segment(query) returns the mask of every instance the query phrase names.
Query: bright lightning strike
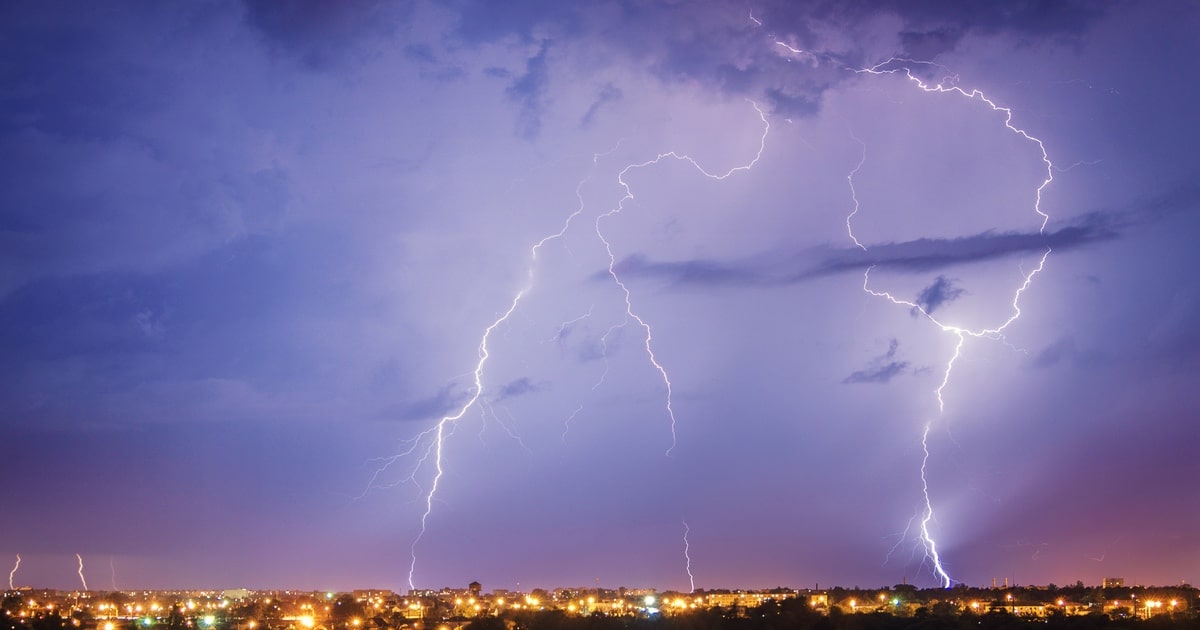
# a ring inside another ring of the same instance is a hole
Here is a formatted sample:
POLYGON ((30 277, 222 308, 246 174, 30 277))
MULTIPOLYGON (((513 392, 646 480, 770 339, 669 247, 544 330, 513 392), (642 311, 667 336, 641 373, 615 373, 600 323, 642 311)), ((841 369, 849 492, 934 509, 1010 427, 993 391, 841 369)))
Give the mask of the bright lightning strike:
POLYGON ((944 588, 951 588, 952 580, 944 569, 937 549, 936 542, 929 533, 929 524, 934 518, 932 505, 929 495, 926 468, 929 457, 929 451, 926 440, 931 426, 927 424, 922 435, 923 458, 920 470, 920 476, 922 484, 922 491, 925 503, 925 511, 920 521, 922 539, 925 544, 928 556, 932 563, 935 571, 944 588))
POLYGON ((78 562, 78 568, 77 572, 82 584, 84 591, 89 591, 88 586, 85 578, 83 572, 83 560, 80 554, 75 554, 77 558, 78 562))
MULTIPOLYGON (((1021 316, 1020 298, 1043 268, 1052 248, 1047 247, 1035 269, 1023 275, 1023 282, 1013 295, 1010 315, 998 325, 990 328, 973 329, 941 322, 923 307, 912 301, 900 299, 885 291, 877 291, 869 287, 871 266, 864 272, 863 289, 866 293, 912 309, 937 326, 943 331, 955 335, 956 341, 953 352, 946 363, 941 381, 935 391, 940 414, 945 412, 944 393, 968 337, 1001 339, 1003 331, 1021 316)), ((875 75, 902 73, 922 91, 928 93, 955 93, 970 100, 982 102, 993 111, 1004 113, 1004 126, 1012 132, 1036 144, 1046 168, 1046 177, 1036 189, 1033 211, 1042 218, 1038 234, 1043 234, 1050 217, 1041 209, 1042 193, 1053 180, 1053 166, 1042 141, 1013 125, 1013 110, 998 105, 978 89, 967 91, 957 86, 946 84, 947 78, 934 85, 928 84, 913 74, 911 67, 897 64, 937 65, 933 63, 894 58, 857 72, 875 75)), ((942 565, 936 543, 930 532, 929 525, 934 518, 926 474, 926 467, 929 457, 927 438, 930 428, 927 423, 922 436, 923 456, 920 473, 925 508, 920 523, 920 537, 939 581, 948 588, 953 582, 942 565)), ((862 158, 847 177, 854 205, 846 220, 847 231, 851 240, 863 251, 868 250, 854 235, 851 219, 859 212, 859 203, 854 185, 854 177, 865 163, 867 146, 858 138, 854 138, 862 147, 862 158)))
MULTIPOLYGON (((494 329, 506 320, 513 313, 529 288, 518 291, 507 310, 486 328, 478 347, 479 359, 473 373, 473 385, 471 397, 457 412, 443 417, 433 428, 422 434, 422 437, 432 435, 435 474, 430 488, 425 497, 425 508, 420 519, 420 530, 410 546, 411 561, 408 579, 410 589, 415 588, 414 577, 417 560, 416 548, 426 532, 428 520, 433 508, 433 501, 444 472, 443 464, 444 444, 447 433, 478 401, 483 392, 483 371, 489 356, 488 342, 494 329)), ((534 257, 537 250, 546 239, 534 246, 534 257)), ((532 268, 530 274, 532 280, 532 268)))
POLYGON ((690 589, 689 592, 695 592, 695 581, 691 566, 690 546, 689 541, 690 528, 685 520, 682 523, 684 528, 683 539, 683 553, 685 560, 685 570, 688 576, 690 589))
POLYGON ((10 590, 14 590, 16 588, 14 584, 14 579, 15 575, 19 568, 21 563, 21 556, 18 554, 16 554, 16 561, 14 566, 9 575, 9 586, 10 590))

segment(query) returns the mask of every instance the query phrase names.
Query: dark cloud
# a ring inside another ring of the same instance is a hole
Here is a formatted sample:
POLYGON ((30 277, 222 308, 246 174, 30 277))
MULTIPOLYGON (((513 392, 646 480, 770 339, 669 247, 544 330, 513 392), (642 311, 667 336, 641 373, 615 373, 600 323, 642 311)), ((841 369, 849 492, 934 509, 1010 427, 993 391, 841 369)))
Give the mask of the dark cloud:
POLYGON ((929 60, 935 59, 938 55, 953 49, 963 37, 964 31, 949 27, 939 27, 928 31, 920 32, 908 31, 900 33, 900 37, 904 56, 912 59, 929 60))
POLYGON ((386 408, 381 415, 386 418, 404 421, 414 421, 434 419, 445 417, 461 407, 470 397, 470 393, 462 389, 456 384, 451 384, 442 388, 433 396, 408 401, 386 408))
POLYGON ((535 139, 541 128, 541 117, 545 108, 545 97, 548 83, 547 64, 548 42, 543 41, 538 53, 527 61, 525 73, 514 80, 505 91, 506 95, 520 105, 517 123, 517 134, 528 140, 535 139))
MULTIPOLYGON (((661 278, 676 285, 772 286, 793 284, 843 272, 858 272, 870 267, 912 272, 925 272, 965 264, 1045 251, 1048 247, 1056 251, 1065 251, 1116 238, 1118 234, 1102 223, 1089 219, 1085 225, 1067 227, 1051 233, 1003 233, 987 232, 954 239, 921 239, 900 243, 873 245, 867 249, 822 247, 798 252, 773 252, 734 262, 699 260, 672 262, 656 262, 639 253, 620 260, 616 270, 623 275, 661 278)), ((597 278, 608 275, 606 271, 595 274, 597 278)))
POLYGON ((918 3, 898 1, 891 4, 901 16, 913 23, 919 24, 940 23, 986 33, 1008 32, 1019 36, 1078 35, 1108 10, 1106 4, 1079 0, 1051 1, 1039 0, 1024 0, 1000 3, 963 3, 949 0, 918 3))
POLYGON ((517 35, 527 41, 533 41, 533 31, 538 25, 552 24, 565 34, 581 33, 583 26, 582 3, 563 2, 556 0, 530 0, 517 3, 498 3, 485 0, 468 0, 459 4, 458 35, 469 42, 492 42, 511 35, 517 35))
POLYGON ((892 339, 885 354, 873 359, 866 368, 853 372, 842 380, 843 384, 886 383, 904 372, 910 364, 905 361, 896 361, 895 357, 899 344, 898 340, 892 339))
POLYGON ((375 0, 352 0, 337 2, 325 2, 318 0, 297 0, 286 2, 274 2, 270 0, 244 0, 247 23, 262 34, 271 46, 294 56, 304 65, 313 69, 328 69, 335 67, 349 55, 359 53, 364 45, 371 37, 389 33, 400 21, 407 9, 404 5, 383 3, 375 0))
POLYGON ((958 298, 965 294, 965 290, 954 286, 954 281, 939 275, 932 284, 920 291, 915 302, 929 315, 941 306, 958 298))
POLYGON ((613 84, 609 83, 604 85, 594 102, 589 107, 581 119, 580 124, 585 127, 590 125, 595 117, 600 108, 609 103, 618 101, 623 97, 623 92, 613 84))
MULTIPOLYGON (((469 43, 494 42, 513 35, 529 43, 548 36, 566 41, 584 39, 599 42, 636 65, 644 67, 668 82, 697 81, 724 92, 769 101, 777 114, 793 117, 813 115, 819 108, 823 93, 831 86, 856 76, 846 70, 876 63, 890 55, 928 60, 955 48, 967 33, 1010 33, 1020 37, 1077 36, 1106 11, 1098 3, 1070 2, 959 3, 950 1, 929 3, 815 0, 806 2, 776 0, 756 4, 752 9, 737 3, 709 2, 702 7, 666 1, 607 4, 539 1, 500 5, 482 0, 468 0, 457 5, 460 14, 457 34, 469 43), (788 40, 806 51, 803 70, 772 43, 788 40), (897 15, 902 26, 897 33, 882 33, 869 30, 877 27, 879 15, 897 15), (883 42, 895 35, 901 43, 897 50, 864 52, 864 42, 883 42), (837 51, 819 48, 833 44, 821 34, 837 31, 852 33, 854 38, 837 40, 837 51)), ((529 130, 528 111, 522 127, 529 130)))
POLYGON ((1090 360, 1094 360, 1095 356, 1088 356, 1080 350, 1074 337, 1067 335, 1042 349, 1034 359, 1034 365, 1041 368, 1054 366, 1064 362, 1071 362, 1077 364, 1090 360))
POLYGON ((1043 252, 1048 248, 1058 251, 1065 251, 1116 238, 1118 234, 1107 226, 1089 219, 1086 224, 1067 227, 1048 233, 1003 233, 987 232, 953 239, 919 239, 902 243, 890 243, 869 246, 867 251, 851 248, 833 251, 812 269, 798 276, 798 280, 872 266, 918 272, 936 270, 954 265, 991 260, 1017 255, 1043 252))
MULTIPOLYGON (((678 262, 654 262, 643 254, 634 254, 620 260, 614 267, 614 271, 621 276, 636 276, 668 278, 672 283, 703 285, 768 284, 773 284, 761 275, 761 271, 747 268, 740 268, 736 265, 706 260, 697 260, 678 262)), ((607 269, 594 274, 594 279, 605 280, 611 278, 607 269)))
POLYGON ((962 37, 954 33, 978 32, 987 34, 1006 33, 1019 37, 1042 36, 1077 36, 1108 11, 1109 5, 1081 0, 1050 2, 1042 0, 1023 0, 999 3, 966 3, 953 0, 934 0, 916 3, 902 0, 819 0, 807 2, 789 2, 785 0, 776 0, 766 4, 759 12, 768 19, 775 18, 786 24, 802 24, 806 22, 820 22, 846 29, 871 17, 886 14, 897 15, 904 23, 903 33, 929 35, 947 42, 956 42, 962 37))
POLYGON ((500 388, 497 394, 496 402, 538 391, 542 388, 535 383, 528 377, 522 377, 508 383, 500 388))
POLYGON ((432 47, 427 44, 410 44, 404 48, 405 57, 421 63, 435 63, 437 59, 432 47))
POLYGON ((816 115, 820 105, 819 97, 807 93, 794 94, 788 93, 782 88, 771 87, 766 90, 766 95, 771 105, 771 110, 778 115, 799 117, 816 115))

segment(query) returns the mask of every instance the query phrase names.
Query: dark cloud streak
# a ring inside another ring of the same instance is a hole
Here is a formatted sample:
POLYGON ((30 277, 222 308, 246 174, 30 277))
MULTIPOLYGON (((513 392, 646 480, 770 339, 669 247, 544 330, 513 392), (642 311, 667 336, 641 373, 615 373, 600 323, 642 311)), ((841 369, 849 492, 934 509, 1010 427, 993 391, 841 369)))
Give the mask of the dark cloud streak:
POLYGON ((853 372, 842 380, 842 384, 885 384, 897 376, 903 374, 910 364, 906 361, 896 361, 895 357, 899 344, 898 340, 892 339, 885 354, 873 359, 867 367, 853 372))
POLYGON ((1056 251, 1066 251, 1117 238, 1118 233, 1094 220, 1084 225, 1067 227, 1047 234, 1029 233, 984 233, 953 239, 926 239, 870 246, 865 253, 862 249, 821 247, 797 252, 772 252, 730 263, 707 260, 694 260, 674 262, 653 262, 643 255, 632 255, 620 261, 617 271, 625 276, 656 277, 677 285, 732 286, 784 286, 844 272, 858 272, 871 267, 907 272, 926 272, 960 265, 1040 252, 1050 248, 1056 251))

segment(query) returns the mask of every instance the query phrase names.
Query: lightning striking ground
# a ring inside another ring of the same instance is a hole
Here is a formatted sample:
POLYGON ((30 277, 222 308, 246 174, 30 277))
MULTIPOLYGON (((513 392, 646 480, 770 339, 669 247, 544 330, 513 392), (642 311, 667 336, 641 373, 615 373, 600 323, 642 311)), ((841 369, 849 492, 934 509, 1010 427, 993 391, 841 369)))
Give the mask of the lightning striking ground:
POLYGON ((16 554, 16 561, 14 566, 9 575, 9 589, 13 590, 16 588, 14 584, 14 579, 17 572, 20 566, 21 562, 21 558, 20 554, 16 554))
POLYGON ((77 558, 78 562, 78 567, 77 572, 80 579, 83 587, 83 591, 89 591, 88 587, 83 571, 83 560, 80 554, 75 554, 77 558))
POLYGON ((685 561, 685 570, 688 576, 689 582, 689 593, 695 592, 695 579, 692 570, 692 564, 690 552, 690 545, 689 540, 690 528, 687 521, 682 522, 684 528, 683 539, 683 553, 685 561))
POLYGON ((929 523, 934 520, 934 514, 929 494, 926 470, 929 457, 929 452, 927 440, 930 427, 928 423, 923 432, 921 440, 923 455, 920 471, 920 476, 922 484, 922 492, 926 509, 920 520, 921 536, 936 574, 941 582, 943 587, 948 588, 952 586, 952 580, 942 565, 936 542, 932 537, 929 531, 929 523))
MULTIPOLYGON (((863 289, 866 293, 912 309, 937 326, 943 331, 955 335, 956 341, 953 352, 946 362, 941 381, 935 391, 940 414, 945 412, 944 393, 949 383, 953 369, 962 352, 968 337, 1002 339, 1004 331, 1021 316, 1020 298, 1032 283, 1034 277, 1043 270, 1051 249, 1048 245, 1035 269, 1023 275, 1023 281, 1013 294, 1010 315, 998 325, 988 328, 973 329, 941 322, 925 308, 915 302, 898 298, 886 291, 873 290, 869 285, 872 266, 864 272, 863 289)), ((1046 168, 1045 178, 1036 189, 1033 211, 1042 218, 1037 232, 1043 235, 1050 216, 1041 209, 1043 191, 1053 180, 1054 166, 1050 160, 1044 144, 1040 139, 1013 125, 1013 114, 1010 108, 999 106, 978 89, 967 91, 955 85, 946 86, 946 79, 932 86, 913 74, 912 68, 901 63, 942 67, 935 64, 898 58, 893 58, 879 64, 855 72, 876 75, 901 73, 922 91, 928 93, 955 93, 970 100, 982 102, 992 110, 1004 113, 1004 126, 1010 131, 1036 144, 1046 168)), ((937 577, 944 587, 950 587, 953 581, 944 568, 929 526, 935 520, 926 472, 929 457, 928 436, 931 425, 926 423, 921 440, 923 455, 920 471, 924 509, 920 522, 920 538, 937 577)), ((851 220, 860 209, 853 179, 866 161, 866 145, 855 136, 855 139, 863 148, 862 158, 847 177, 853 201, 853 210, 845 217, 848 236, 863 252, 868 250, 854 234, 851 220)))

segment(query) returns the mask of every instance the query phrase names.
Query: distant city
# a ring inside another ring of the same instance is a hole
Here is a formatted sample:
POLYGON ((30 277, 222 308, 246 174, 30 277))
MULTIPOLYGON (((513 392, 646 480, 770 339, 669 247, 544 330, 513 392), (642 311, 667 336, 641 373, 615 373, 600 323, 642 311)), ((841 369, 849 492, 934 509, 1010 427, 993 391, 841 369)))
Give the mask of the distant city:
POLYGON ((1089 587, 1078 581, 1073 585, 1018 586, 999 583, 991 587, 956 586, 948 589, 922 589, 906 584, 869 589, 843 587, 800 589, 780 587, 763 590, 717 589, 683 592, 642 588, 536 588, 526 592, 498 589, 487 591, 476 581, 459 588, 397 592, 381 588, 338 592, 274 590, 60 590, 14 587, 3 593, 3 630, 52 630, 76 628, 91 630, 397 630, 538 627, 528 621, 552 614, 560 626, 572 618, 669 619, 692 615, 729 620, 771 618, 784 612, 809 618, 854 616, 921 619, 977 616, 981 619, 1001 617, 1039 622, 1087 615, 1099 623, 1108 620, 1196 621, 1200 592, 1190 585, 1166 586, 1129 585, 1118 576, 1089 587))

